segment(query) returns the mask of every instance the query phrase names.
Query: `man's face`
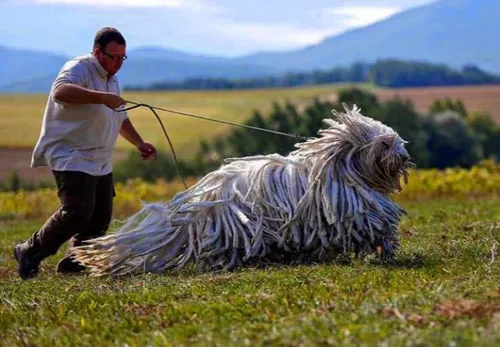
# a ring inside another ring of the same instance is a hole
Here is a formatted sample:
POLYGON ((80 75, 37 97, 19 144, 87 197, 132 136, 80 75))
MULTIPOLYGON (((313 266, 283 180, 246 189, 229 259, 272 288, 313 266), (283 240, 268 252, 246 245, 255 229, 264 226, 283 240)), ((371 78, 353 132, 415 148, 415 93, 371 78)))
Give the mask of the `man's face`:
POLYGON ((115 42, 111 42, 104 48, 96 47, 94 50, 94 54, 97 59, 102 66, 108 73, 108 77, 110 77, 118 72, 122 66, 123 62, 126 58, 126 46, 119 44, 115 42))

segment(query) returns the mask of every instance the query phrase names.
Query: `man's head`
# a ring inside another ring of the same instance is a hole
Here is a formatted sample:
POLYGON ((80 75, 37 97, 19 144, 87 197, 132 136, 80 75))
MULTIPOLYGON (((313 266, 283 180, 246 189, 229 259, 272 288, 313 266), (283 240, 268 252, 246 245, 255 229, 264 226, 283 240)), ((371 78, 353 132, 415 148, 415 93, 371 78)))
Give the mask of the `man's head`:
POLYGON ((102 66, 108 73, 109 77, 117 73, 121 67, 123 62, 126 58, 126 42, 123 36, 116 28, 106 27, 99 30, 96 34, 94 41, 93 54, 102 66))

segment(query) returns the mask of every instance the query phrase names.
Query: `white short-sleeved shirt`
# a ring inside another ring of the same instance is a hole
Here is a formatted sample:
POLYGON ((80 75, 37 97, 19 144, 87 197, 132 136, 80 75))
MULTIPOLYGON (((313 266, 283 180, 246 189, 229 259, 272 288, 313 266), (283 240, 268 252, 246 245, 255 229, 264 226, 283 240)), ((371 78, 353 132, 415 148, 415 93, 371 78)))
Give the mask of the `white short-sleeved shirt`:
POLYGON ((96 91, 109 92, 120 95, 120 89, 116 76, 111 77, 108 81, 107 73, 92 53, 84 56, 74 58, 67 61, 60 71, 52 86, 44 114, 40 136, 33 153, 31 167, 48 166, 51 170, 64 171, 79 171, 98 176, 105 175, 112 172, 112 154, 122 123, 127 117, 126 112, 117 112, 104 105, 96 104, 66 104, 55 99, 54 92, 57 87, 66 83, 70 83, 96 91))

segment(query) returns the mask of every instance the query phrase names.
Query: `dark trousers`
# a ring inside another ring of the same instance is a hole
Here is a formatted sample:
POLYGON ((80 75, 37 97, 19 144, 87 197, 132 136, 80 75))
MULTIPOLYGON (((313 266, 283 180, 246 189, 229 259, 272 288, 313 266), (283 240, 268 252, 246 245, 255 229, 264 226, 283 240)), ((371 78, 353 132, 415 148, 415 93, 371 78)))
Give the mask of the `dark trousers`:
POLYGON ((83 241, 105 235, 111 220, 113 208, 113 200, 115 193, 112 173, 104 176, 93 176, 79 171, 53 171, 57 186, 59 199, 61 204, 59 209, 47 220, 40 230, 36 231, 27 242, 30 250, 45 257, 56 254, 58 250, 66 241, 70 240, 66 256, 71 255, 71 247, 82 245, 83 241))

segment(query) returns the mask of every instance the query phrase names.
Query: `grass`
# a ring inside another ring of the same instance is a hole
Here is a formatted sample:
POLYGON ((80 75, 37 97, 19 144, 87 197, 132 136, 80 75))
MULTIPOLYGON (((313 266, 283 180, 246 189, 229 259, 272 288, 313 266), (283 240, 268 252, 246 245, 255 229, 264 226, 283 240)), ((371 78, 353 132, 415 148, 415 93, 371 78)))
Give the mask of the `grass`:
MULTIPOLYGON (((313 98, 333 94, 340 88, 348 84, 332 84, 297 88, 287 88, 223 91, 200 91, 138 92, 127 92, 123 95, 125 99, 184 112, 197 114, 219 119, 240 122, 245 121, 256 108, 265 114, 271 109, 273 101, 283 103, 286 99, 300 105, 309 103, 313 98)), ((33 95, 0 95, 0 147, 31 148, 36 144, 40 131, 43 114, 48 96, 39 94, 33 95)), ((163 120, 175 146, 180 155, 190 154, 197 149, 200 139, 209 139, 227 130, 229 126, 167 113, 161 113, 163 120)), ((161 148, 167 149, 167 143, 157 121, 148 109, 131 110, 129 115, 136 127, 143 137, 161 148)), ((120 137, 117 143, 117 149, 130 149, 130 145, 120 137)))
POLYGON ((234 272, 200 273, 195 269, 169 274, 151 274, 115 279, 55 275, 54 266, 64 250, 44 264, 42 274, 34 280, 23 282, 17 278, 11 250, 16 241, 28 237, 41 223, 30 221, 4 221, 0 230, 0 336, 4 345, 48 345, 52 346, 81 345, 257 345, 306 345, 391 346, 395 345, 442 346, 498 346, 500 341, 500 264, 495 256, 500 248, 499 212, 500 199, 492 197, 478 200, 437 200, 402 204, 410 212, 401 225, 402 249, 393 265, 380 264, 376 259, 352 259, 350 263, 332 262, 310 266, 272 266, 265 268, 245 268, 234 272))

